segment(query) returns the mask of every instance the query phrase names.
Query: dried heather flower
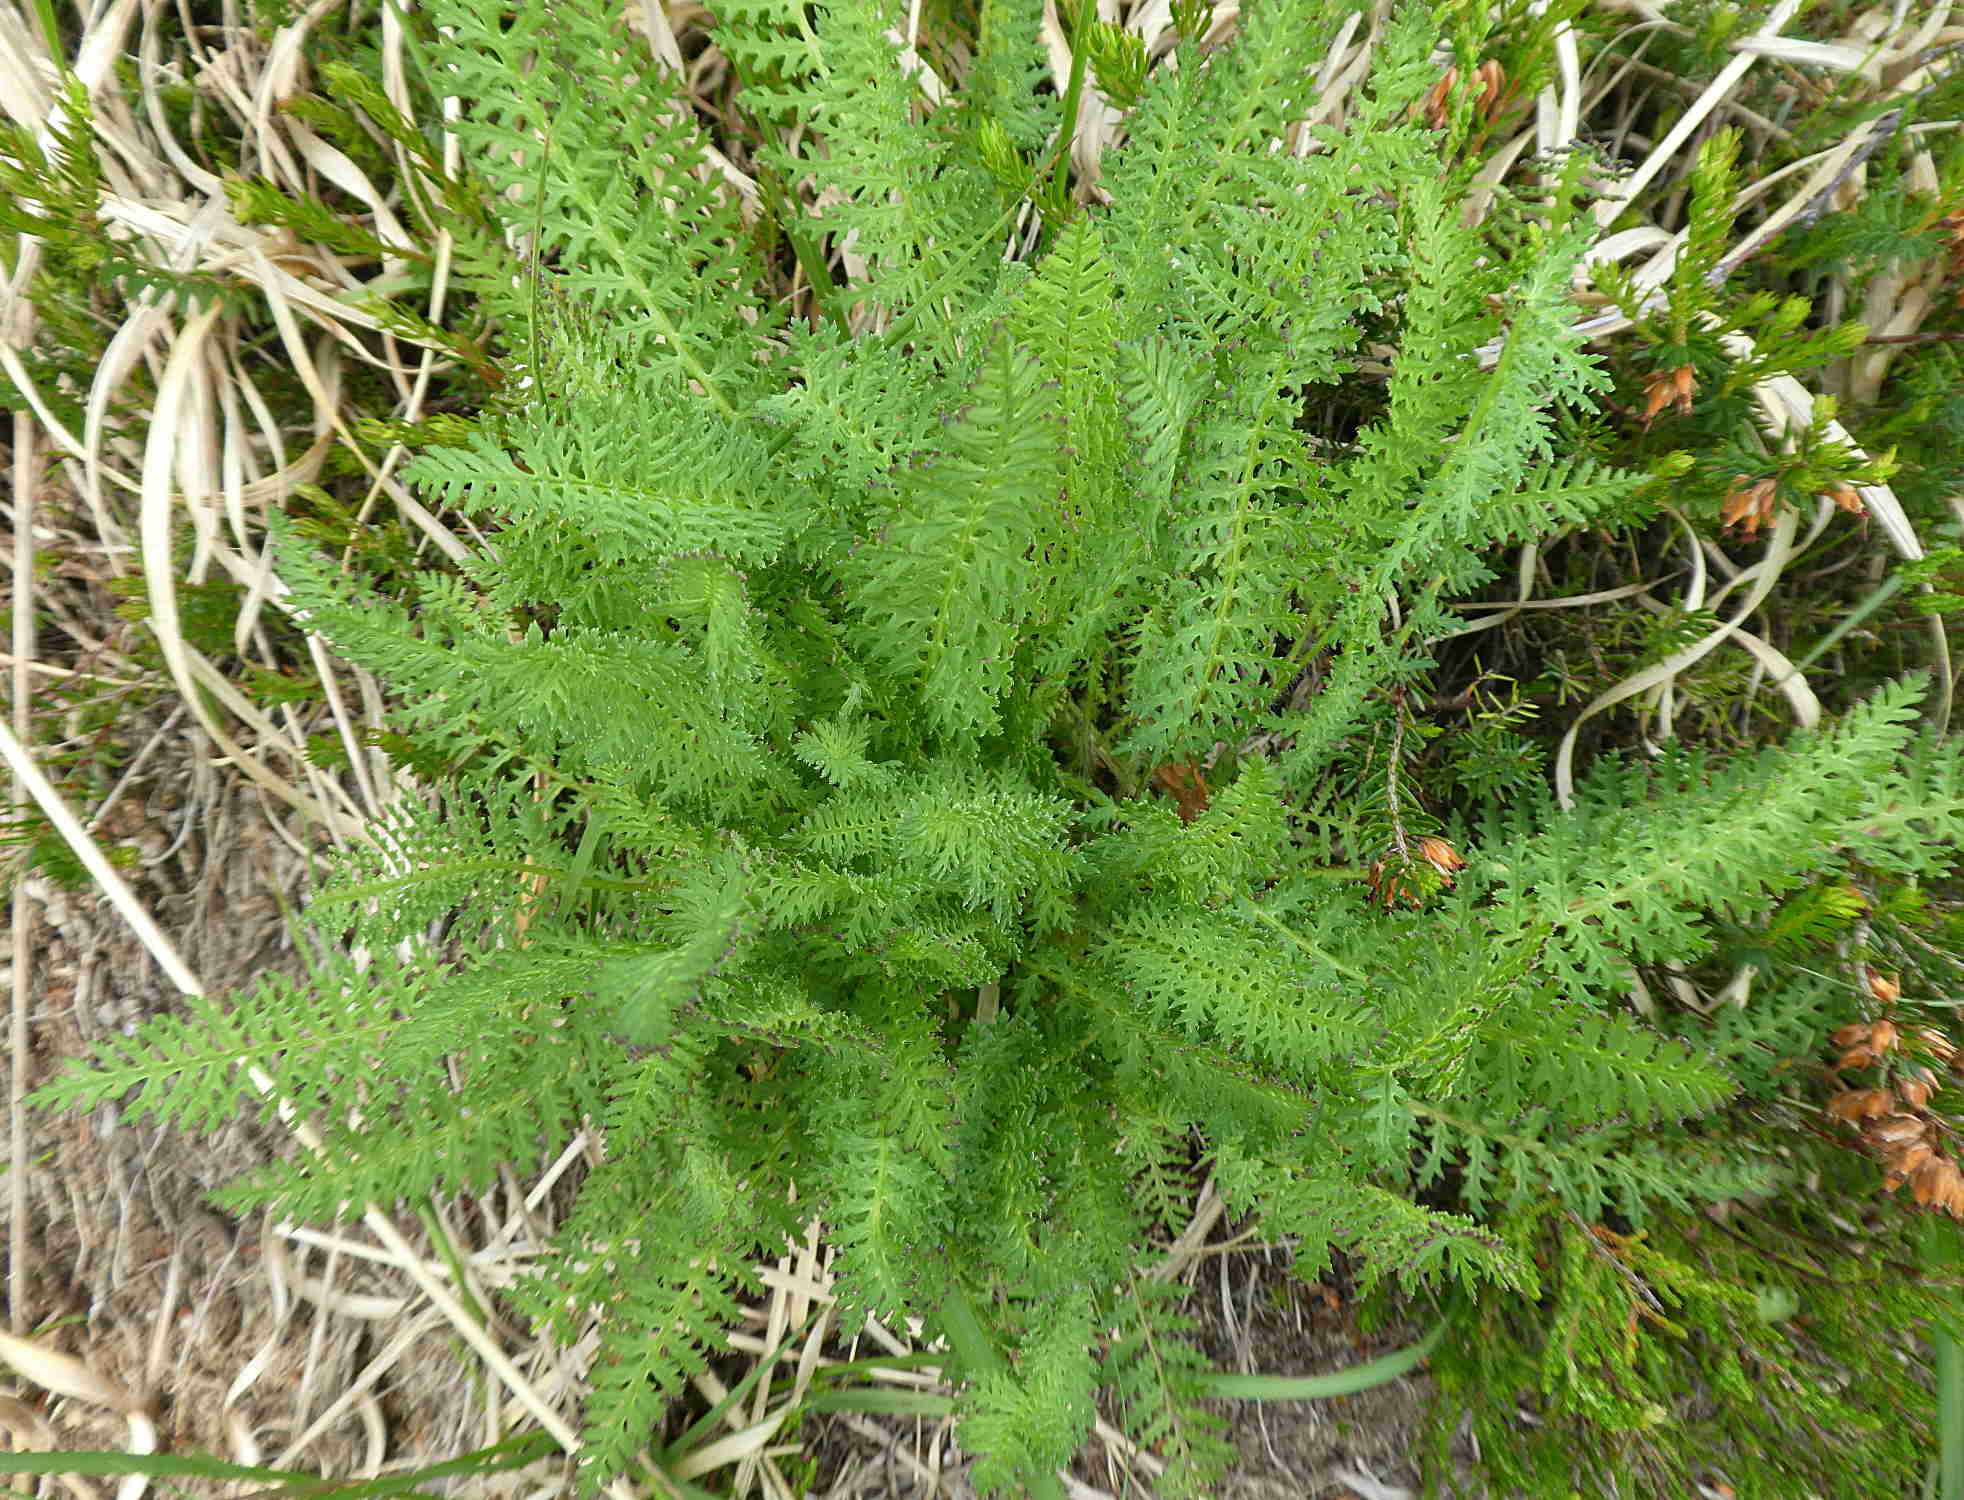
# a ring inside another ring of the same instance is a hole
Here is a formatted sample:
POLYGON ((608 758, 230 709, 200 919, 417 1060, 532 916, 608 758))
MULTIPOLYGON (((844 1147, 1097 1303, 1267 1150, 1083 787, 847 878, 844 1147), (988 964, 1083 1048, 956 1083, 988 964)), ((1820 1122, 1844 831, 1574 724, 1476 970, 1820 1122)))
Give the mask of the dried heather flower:
POLYGON ((1934 1201, 1935 1206, 1957 1218, 1964 1218, 1964 1174, 1952 1163, 1947 1161, 1943 1164, 1947 1169, 1938 1194, 1934 1201))
POLYGON ((1446 884, 1452 885, 1455 872, 1465 868, 1466 862, 1448 841, 1433 835, 1418 839, 1417 845, 1420 855, 1430 863, 1444 876, 1446 884))
POLYGON ((1922 1110, 1937 1086, 1937 1078, 1933 1071, 1922 1065, 1907 1071, 1896 1085, 1897 1091, 1907 1107, 1913 1110, 1922 1110))
POLYGON ((1940 1062, 1951 1063, 1957 1056, 1956 1046, 1945 1033, 1932 1028, 1925 1027, 1917 1030, 1914 1037, 1921 1050, 1936 1058, 1940 1062))
POLYGON ((1956 1176, 1956 1167, 1945 1158, 1934 1156, 1917 1168, 1910 1177, 1912 1195, 1917 1203, 1928 1206, 1948 1191, 1948 1178, 1956 1176))
POLYGON ((1912 1114, 1892 1114, 1871 1122, 1865 1130, 1866 1137, 1874 1144, 1884 1147, 1901 1146, 1920 1138, 1928 1127, 1928 1121, 1912 1114))
POLYGON ((1918 1169, 1935 1157, 1936 1153, 1926 1141, 1916 1140, 1893 1150, 1886 1159, 1885 1191, 1893 1192, 1918 1169))
POLYGON ((1726 529, 1738 524, 1748 537, 1754 536, 1760 526, 1771 520, 1774 510, 1777 481, 1771 477, 1752 482, 1747 475, 1736 475, 1722 505, 1721 520, 1726 529))
POLYGON ((1658 413, 1667 405, 1675 405, 1680 416, 1689 417, 1692 411, 1692 395, 1695 389, 1695 371, 1692 365, 1686 364, 1670 369, 1655 370, 1644 378, 1647 397, 1643 418, 1644 425, 1647 430, 1658 413))
POLYGON ((1825 1108, 1832 1117, 1851 1123, 1876 1117, 1890 1112, 1895 1099, 1887 1089, 1868 1089, 1844 1090, 1832 1097, 1825 1108))

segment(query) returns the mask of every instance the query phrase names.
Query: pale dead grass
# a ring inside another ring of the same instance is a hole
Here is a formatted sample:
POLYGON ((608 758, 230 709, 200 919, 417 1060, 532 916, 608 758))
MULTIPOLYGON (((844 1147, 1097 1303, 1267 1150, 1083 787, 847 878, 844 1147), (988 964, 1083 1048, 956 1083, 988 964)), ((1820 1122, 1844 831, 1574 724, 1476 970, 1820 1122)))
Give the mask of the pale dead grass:
MULTIPOLYGON (((425 316, 444 322, 451 248, 412 157, 392 146, 398 184, 379 184, 278 105, 307 82, 309 32, 341 14, 340 0, 321 0, 260 44, 238 10, 195 32, 162 0, 85 4, 70 65, 92 98, 105 173, 98 214, 130 252, 160 266, 217 275, 261 299, 311 410, 278 410, 235 318, 216 305, 187 314, 141 298, 126 308, 72 425, 26 375, 38 247, 28 243, 0 303, 0 366, 30 397, 11 434, 12 720, 4 739, 19 804, 32 797, 91 866, 105 899, 64 898, 34 879, 16 884, 12 917, 7 1280, 12 1388, 0 1390, 0 1420, 18 1446, 196 1447, 234 1459, 358 1476, 424 1463, 538 1424, 566 1456, 469 1489, 482 1494, 568 1494, 581 1387, 595 1340, 549 1349, 495 1314, 496 1294, 542 1247, 595 1142, 578 1140, 546 1173, 410 1226, 373 1207, 334 1233, 223 1220, 198 1201, 224 1178, 274 1152, 317 1148, 304 1122, 243 1126, 192 1154, 112 1121, 29 1121, 21 1096, 94 1036, 184 994, 292 963, 275 894, 297 900, 309 859, 417 789, 360 737, 384 722, 381 686, 307 642, 329 700, 321 715, 263 709, 181 630, 179 586, 229 576, 247 595, 232 647, 238 659, 280 666, 264 614, 283 594, 266 556, 262 519, 350 443, 350 371, 376 371, 403 420, 422 415, 446 356, 381 329, 348 295, 398 272, 233 219, 220 183, 170 131, 161 89, 187 83, 253 141, 253 169, 303 198, 332 183, 386 244, 427 248, 437 268, 425 316), (121 782, 72 810, 34 764, 61 740, 30 716, 37 685, 85 681, 113 694, 156 680, 91 586, 140 575, 170 695, 129 720, 133 757, 121 782), (349 751, 349 772, 326 774, 305 757, 307 736, 326 730, 349 751), (154 392, 147 424, 118 424, 110 415, 138 372, 154 392), (133 878, 105 857, 119 843, 139 850, 133 878)), ((1870 7, 1837 36, 1806 35, 1802 0, 1781 0, 1655 143, 1628 130, 1647 91, 1682 85, 1642 60, 1586 68, 1572 31, 1557 34, 1557 81, 1535 98, 1531 124, 1492 147, 1486 183, 1521 180, 1543 156, 1609 131, 1631 170, 1599 184, 1593 262, 1630 265, 1642 287, 1659 287, 1684 247, 1684 234, 1653 222, 1612 229, 1631 203, 1677 202, 1700 140, 1719 122, 1745 129, 1750 162, 1787 132, 1740 97, 1745 80, 1777 67, 1796 109, 1823 75, 1874 101, 1907 101, 1955 61, 1964 33, 1949 5, 1870 7)), ((1820 712, 1807 676, 1744 625, 1834 518, 1826 500, 1813 517, 1778 517, 1757 560, 1741 568, 1689 525, 1650 583, 1574 598, 1540 596, 1536 549, 1522 549, 1514 596, 1476 606, 1468 631, 1491 629, 1535 608, 1588 608, 1632 597, 1650 609, 1731 610, 1709 636, 1597 697, 1574 721, 1558 770, 1566 795, 1575 733, 1590 716, 1637 698, 1669 737, 1677 678, 1715 650, 1743 649, 1803 726, 1820 712)), ((726 1476, 738 1493, 791 1494, 797 1445, 783 1436, 815 1374, 841 1350, 912 1352, 905 1330, 834 1328, 823 1236, 816 1227, 761 1275, 768 1294, 730 1338, 733 1356, 770 1367, 676 1477, 726 1476)), ((1893 267, 1866 287, 1829 286, 1830 315, 1859 314, 1881 338, 1810 391, 1784 376, 1756 390, 1772 442, 1808 423, 1819 393, 1871 401, 1903 348, 1935 312, 1941 258, 1893 267)), ((821 1428, 833 1495, 965 1492, 949 1426, 839 1417, 821 1428)), ((1739 207, 1775 203, 1722 262, 1738 266, 1792 228, 1860 203, 1884 119, 1744 187, 1739 207)), ((49 139, 62 110, 54 65, 29 14, 0 4, 0 109, 49 139)), ((1343 129, 1389 14, 1382 0, 1353 14, 1314 71, 1315 104, 1282 145, 1311 152, 1311 124, 1343 129)), ((686 74, 711 118, 721 58, 692 44, 703 9, 639 0, 626 10, 656 66, 686 74)), ((476 539, 404 491, 398 451, 364 464, 367 513, 390 507, 425 548, 457 561, 476 539)), ((1070 149, 1087 197, 1126 126, 1092 80, 1070 149)), ((1098 1451, 1109 1493, 1149 1488, 1155 1463, 1101 1426, 1098 1451)), ((1923 543, 1886 485, 1860 497, 1891 552, 1920 557, 1923 543)), ((1168 0, 1100 8, 1164 58, 1170 47, 1168 0)), ((413 119, 399 20, 385 7, 377 24, 388 97, 413 119)), ((1371 1472, 1300 1471, 1262 1430, 1276 1483, 1397 1487, 1371 1472)), ((947 91, 920 51, 918 4, 892 40, 931 109, 947 91)), ((1199 1276, 1217 1214, 1203 1196, 1168 1274, 1199 1276)), ((752 212, 757 191, 743 161, 712 151, 710 172, 752 212)), ((1649 0, 1602 0, 1642 32, 1677 26, 1649 0)), ((1936 183, 1930 147, 1958 121, 1921 122, 1912 177, 1936 183)), ((1246 1360, 1253 1321, 1222 1283, 1225 1330, 1246 1360)), ((1052 6, 1044 37, 1060 91, 1071 59, 1052 6)), ((1931 653, 1947 692, 1953 673, 1934 620, 1931 653)), ((1600 311, 1584 327, 1606 340, 1629 325, 1600 311)), ((1238 7, 1222 0, 1209 36, 1231 33, 1238 7)), ((1026 213, 1004 253, 1027 250, 1036 228, 1026 213)), ((68 1479, 40 1492, 97 1495, 108 1488, 68 1479)), ((850 283, 869 269, 849 248, 836 269, 850 283)), ((931 1370, 878 1378, 934 1389, 931 1370)), ((1583 309, 1602 306, 1585 274, 1575 291, 1583 309)), ((698 1384, 707 1404, 727 1393, 713 1374, 698 1384)))

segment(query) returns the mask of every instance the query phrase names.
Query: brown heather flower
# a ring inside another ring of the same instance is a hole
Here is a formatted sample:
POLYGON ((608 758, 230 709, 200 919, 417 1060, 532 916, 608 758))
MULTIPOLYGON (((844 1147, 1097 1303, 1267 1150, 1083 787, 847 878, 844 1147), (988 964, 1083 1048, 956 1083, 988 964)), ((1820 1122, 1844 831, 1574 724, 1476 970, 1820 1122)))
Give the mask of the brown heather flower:
POLYGON ((1834 1117, 1851 1123, 1889 1113, 1895 1100, 1887 1089, 1875 1089, 1843 1090, 1832 1097, 1826 1107, 1828 1113, 1834 1117))
POLYGON ((1945 1162, 1949 1168, 1943 1188, 1934 1205, 1954 1218, 1964 1219, 1964 1176, 1954 1164, 1945 1162))
POLYGON ((1896 1088, 1905 1105, 1912 1110, 1922 1110, 1937 1086, 1937 1078, 1933 1071, 1922 1065, 1907 1071, 1897 1083, 1896 1088))
POLYGON ((1823 493, 1841 509, 1851 514, 1861 515, 1866 513, 1865 505, 1859 493, 1854 487, 1844 484, 1832 487, 1823 493))
POLYGON ((1693 365, 1685 364, 1674 368, 1653 371, 1644 378, 1647 397, 1643 418, 1644 428, 1648 430, 1657 414, 1667 405, 1675 405, 1679 416, 1690 417, 1692 410, 1692 395, 1695 390, 1695 371, 1693 365))
POLYGON ((1389 909, 1401 900, 1415 907, 1423 900, 1424 885, 1410 873, 1419 859, 1436 869, 1445 887, 1453 886, 1456 872, 1466 867, 1466 862, 1448 841, 1435 835, 1413 840, 1410 848, 1388 853, 1369 866, 1366 878, 1374 897, 1389 909))
MULTIPOLYGON (((1907 1182, 1915 1204, 1964 1220, 1964 1173, 1941 1148, 1946 1122, 1931 1115, 1926 1107, 1940 1080, 1929 1064, 1911 1059, 1920 1055, 1945 1060, 1964 1073, 1964 1060, 1945 1033, 1925 1026, 1905 1035, 1894 1020, 1851 1021, 1834 1029, 1830 1039, 1843 1050, 1834 1071, 1872 1067, 1887 1060, 1893 1087, 1841 1088, 1828 1099, 1823 1113, 1859 1130, 1861 1147, 1878 1160, 1883 1170, 1883 1192, 1893 1193, 1907 1182)), ((1874 1000, 1891 1005, 1900 995, 1895 980, 1869 971, 1865 979, 1874 1000)))
POLYGON ((1466 862, 1448 841, 1433 835, 1418 839, 1417 844, 1420 855, 1439 871, 1449 886, 1453 883, 1455 873, 1466 867, 1466 862))
POLYGON ((1916 1168, 1910 1177, 1912 1195, 1917 1203, 1950 1213, 1954 1217, 1964 1217, 1964 1177, 1953 1162, 1940 1156, 1934 1156, 1916 1168))
POLYGON ((1381 858, 1373 862, 1367 872, 1366 879, 1374 899, 1381 901, 1388 911, 1401 900, 1415 906, 1420 899, 1414 886, 1403 877, 1402 870, 1393 869, 1387 860, 1381 858))
POLYGON ((1837 1028, 1831 1033, 1831 1042, 1845 1050, 1835 1066, 1837 1071, 1859 1069, 1871 1066, 1897 1047, 1901 1039, 1901 1031, 1892 1020, 1886 1018, 1873 1022, 1852 1022, 1837 1028))
POLYGON ((1777 481, 1770 477, 1753 482, 1746 475, 1735 477, 1722 505, 1721 520, 1726 529, 1738 524, 1748 537, 1755 535, 1758 528, 1771 520, 1774 510, 1777 481))
POLYGON ((1918 1029, 1914 1035, 1920 1050, 1944 1063, 1953 1063, 1957 1056, 1956 1046, 1944 1032, 1928 1027, 1918 1029))
POLYGON ((1442 128, 1446 122, 1447 114, 1445 102, 1458 76, 1457 66, 1449 66, 1435 82, 1422 101, 1421 107, 1427 126, 1433 129, 1442 128))
POLYGON ((1153 773, 1155 781, 1175 799, 1179 817, 1183 824, 1191 824, 1197 816, 1208 810, 1210 793, 1206 781, 1198 768, 1188 763, 1170 763, 1159 767, 1153 773))
POLYGON ((1892 1193, 1917 1170, 1937 1156, 1927 1141, 1915 1140, 1895 1149, 1887 1156, 1884 1190, 1892 1193))
MULTIPOLYGON (((1491 121, 1496 113, 1504 91, 1505 74, 1498 60, 1488 59, 1477 66, 1470 81, 1479 88, 1474 107, 1482 119, 1491 121)), ((1424 97, 1419 107, 1429 128, 1440 129, 1446 124, 1449 112, 1447 102, 1452 90, 1459 80, 1459 71, 1455 65, 1447 67, 1424 97)))
POLYGON ((1913 1114, 1892 1114, 1871 1122, 1864 1131, 1865 1137, 1876 1146, 1886 1148, 1903 1146, 1922 1137, 1928 1127, 1929 1121, 1913 1114))
POLYGON ((1919 1165, 1911 1175, 1912 1195, 1919 1204, 1927 1205, 1942 1182, 1944 1167, 1949 1164, 1942 1159, 1934 1156, 1919 1165))

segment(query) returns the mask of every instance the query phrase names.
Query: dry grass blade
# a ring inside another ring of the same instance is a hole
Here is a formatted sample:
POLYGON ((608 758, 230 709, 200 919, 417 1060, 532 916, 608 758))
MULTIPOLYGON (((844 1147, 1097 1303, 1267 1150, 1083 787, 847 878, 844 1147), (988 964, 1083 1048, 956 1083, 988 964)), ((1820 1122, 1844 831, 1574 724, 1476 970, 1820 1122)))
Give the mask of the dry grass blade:
MULTIPOLYGON (((1769 538, 1761 561, 1733 582, 1751 581, 1745 600, 1718 629, 1597 695, 1577 713, 1559 745, 1554 769, 1557 800, 1565 809, 1574 805, 1574 755, 1581 726, 1591 717, 1620 702, 1651 689, 1666 687, 1673 679, 1734 636, 1771 593, 1783 567, 1794 551, 1798 527, 1798 514, 1790 510, 1781 513, 1769 538)), ((1688 605, 1693 608, 1703 607, 1702 602, 1688 605)))
MULTIPOLYGON (((24 882, 16 882, 12 894, 12 952, 9 1036, 10 1053, 7 1288, 11 1328, 16 1335, 27 1331, 29 1315, 28 1287, 31 1234, 26 1193, 28 1150, 24 1101, 30 1056, 27 1016, 32 980, 34 910, 24 882)), ((25 413, 16 412, 13 421, 13 505, 11 713, 14 739, 24 744, 30 740, 31 669, 36 651, 34 600, 34 496, 38 475, 33 426, 25 413)), ((17 774, 10 779, 10 801, 17 818, 30 802, 23 779, 17 774)))
MULTIPOLYGON (((1606 229, 1668 172, 1678 172, 1706 122, 1728 108, 1756 58, 1832 68, 1857 76, 1863 86, 1886 100, 1930 80, 1924 49, 1941 30, 1941 17, 1926 17, 1912 31, 1902 10, 1857 42, 1819 43, 1780 36, 1800 7, 1784 0, 1753 35, 1734 42, 1735 54, 1630 175, 1594 205, 1595 221, 1606 229)), ((1711 276, 1723 279, 1790 230, 1859 195, 1862 165, 1893 135, 1902 117, 1892 109, 1867 118, 1837 144, 1766 175, 1737 193, 1731 211, 1735 216, 1793 174, 1806 173, 1801 185, 1720 257, 1711 276)), ((1557 792, 1565 804, 1572 794, 1572 756, 1582 721, 1645 691, 1660 696, 1659 731, 1669 737, 1673 678, 1729 639, 1748 651, 1787 697, 1797 722, 1807 725, 1819 715, 1819 702, 1797 669, 1768 643, 1743 629, 1746 609, 1698 643, 1614 686, 1587 704, 1570 727, 1556 759, 1557 792)), ((1885 336, 1912 332, 1929 312, 1941 256, 1895 267, 1870 281, 1862 318, 1885 336)), ((1664 288, 1690 231, 1670 232, 1656 225, 1638 225, 1603 237, 1584 259, 1585 266, 1643 256, 1633 284, 1648 291, 1645 314, 1663 306, 1664 288)), ((1812 429, 1815 422, 1815 398, 1797 379, 1780 373, 1758 381, 1751 389, 1775 441, 1812 429)), ((1900 559, 1921 559, 1926 551, 1898 497, 1886 483, 1860 486, 1860 502, 1900 559)), ((1896 348, 1886 344, 1866 350, 1851 366, 1847 395, 1856 402, 1873 404, 1896 348)), ((1936 720, 1948 723, 1952 674, 1947 636, 1933 617, 1930 631, 1940 682, 1936 720)), ((1512 171, 1526 140, 1524 134, 1497 151, 1477 181, 1498 184, 1512 171)), ((1585 318, 1580 330, 1597 341, 1633 326, 1629 314, 1614 312, 1585 318)), ((1720 342, 1729 357, 1744 365, 1758 353, 1751 337, 1725 330, 1720 342)), ((1839 420, 1822 424, 1826 438, 1847 444, 1858 462, 1868 456, 1839 420)), ((1933 194, 1937 184, 1927 149, 1913 160, 1913 175, 1933 194)), ((1496 342, 1478 350, 1483 367, 1493 367, 1501 347, 1496 342)), ((1754 598, 1763 599, 1772 580, 1762 563, 1754 598)), ((1681 607, 1705 607, 1697 585, 1681 607)), ((1488 628, 1507 617, 1493 614, 1466 629, 1488 628)), ((1485 212, 1477 190, 1467 212, 1485 212)), ((1926 123, 1915 130, 1955 128, 1953 124, 1926 123)), ((1819 534, 1823 513, 1800 551, 1819 534)), ((1540 102, 1544 127, 1549 111, 1546 95, 1540 102)))
MULTIPOLYGON (((1632 174, 1596 206, 1594 213, 1599 225, 1606 228, 1633 203, 1656 176, 1677 161, 1680 152, 1756 61, 1755 54, 1743 51, 1724 67, 1632 174)), ((1775 38, 1801 8, 1802 0, 1781 0, 1758 29, 1760 38, 1775 38)))

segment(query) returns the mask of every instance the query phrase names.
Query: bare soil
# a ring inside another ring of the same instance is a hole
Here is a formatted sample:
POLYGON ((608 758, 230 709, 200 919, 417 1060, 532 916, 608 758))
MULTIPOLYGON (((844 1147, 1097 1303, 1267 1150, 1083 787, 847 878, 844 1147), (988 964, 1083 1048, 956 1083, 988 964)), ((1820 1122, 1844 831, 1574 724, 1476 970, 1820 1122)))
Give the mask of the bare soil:
MULTIPOLYGON (((1431 1380, 1418 1372, 1353 1396, 1313 1401, 1219 1403, 1239 1458, 1216 1493, 1218 1500, 1401 1500, 1422 1492, 1418 1456, 1432 1395, 1431 1380)), ((1198 1322, 1197 1340, 1218 1370, 1276 1375, 1319 1375, 1344 1369, 1408 1346, 1425 1330, 1401 1323, 1372 1336, 1361 1331, 1341 1267, 1330 1284, 1306 1285, 1290 1273, 1286 1253, 1272 1250, 1239 1250, 1207 1259, 1206 1270, 1193 1286, 1185 1311, 1198 1322)), ((964 1462, 947 1423, 936 1428, 855 1418, 825 1418, 811 1425, 809 1447, 819 1463, 811 1494, 833 1500, 894 1497, 972 1499, 964 1462)), ((1137 1466, 1095 1438, 1078 1459, 1074 1500, 1151 1495, 1137 1466)), ((1466 1456, 1455 1449, 1456 1469, 1466 1456)))
MULTIPOLYGON (((398 1360, 391 1377, 289 1453, 390 1334, 385 1322, 348 1316, 355 1295, 401 1298, 401 1277, 342 1256, 339 1261, 211 1206, 211 1192, 295 1147, 281 1124, 249 1116, 202 1137, 159 1126, 112 1105, 84 1115, 29 1112, 24 1294, 15 1329, 81 1360, 153 1415, 164 1450, 343 1475, 358 1473, 381 1452, 439 1455, 471 1424, 470 1393, 441 1340, 430 1340, 426 1360, 398 1360), (335 1312, 322 1315, 323 1286, 341 1292, 335 1312)), ((135 890, 211 993, 224 993, 270 973, 303 971, 285 918, 302 900, 306 861, 277 836, 256 789, 214 764, 194 729, 168 732, 141 781, 126 789, 100 830, 105 844, 136 850, 135 890)), ((30 878, 30 1089, 94 1043, 183 1002, 151 956, 104 899, 30 878)), ((125 1449, 131 1438, 122 1413, 72 1398, 39 1407, 59 1447, 125 1449)))

